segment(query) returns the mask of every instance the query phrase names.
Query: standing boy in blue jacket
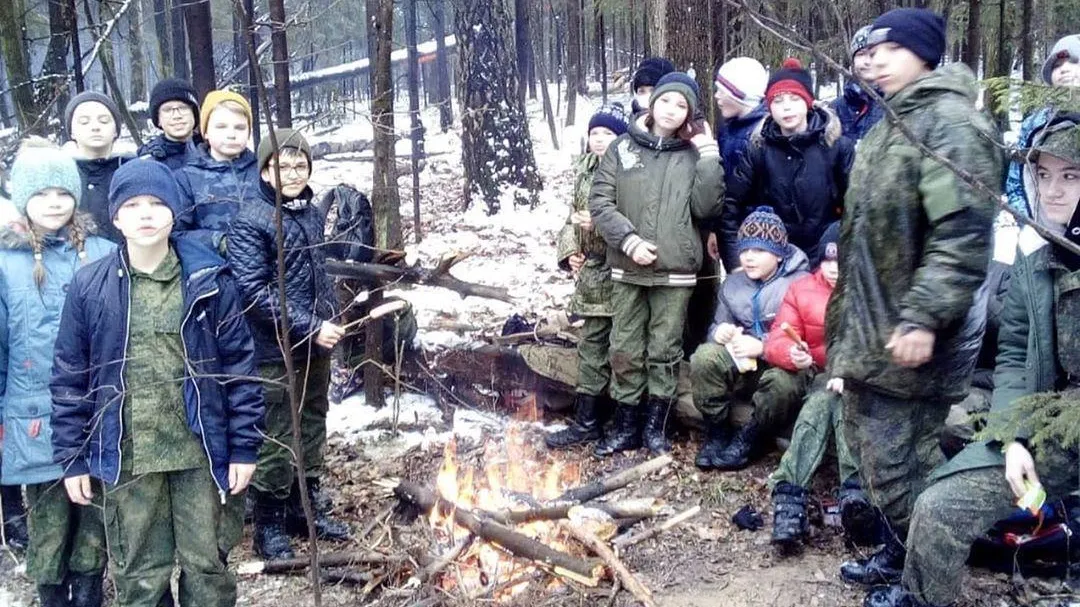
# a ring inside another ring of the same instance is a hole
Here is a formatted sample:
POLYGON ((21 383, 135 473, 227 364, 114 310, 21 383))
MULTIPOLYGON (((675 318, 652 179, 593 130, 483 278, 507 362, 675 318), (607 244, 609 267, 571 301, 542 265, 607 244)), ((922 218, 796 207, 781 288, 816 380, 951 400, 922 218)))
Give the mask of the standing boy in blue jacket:
POLYGON ((180 566, 178 605, 231 606, 236 602, 236 581, 225 565, 229 543, 219 536, 228 500, 238 500, 252 477, 262 440, 263 394, 255 375, 254 345, 242 311, 239 295, 225 263, 211 248, 190 239, 170 237, 179 196, 174 178, 163 164, 141 158, 127 163, 113 176, 108 213, 126 241, 119 251, 81 269, 72 281, 62 313, 51 382, 54 459, 64 467, 64 484, 71 501, 85 505, 97 500, 104 508, 109 558, 119 606, 151 607, 173 603, 169 594, 174 564, 180 566))

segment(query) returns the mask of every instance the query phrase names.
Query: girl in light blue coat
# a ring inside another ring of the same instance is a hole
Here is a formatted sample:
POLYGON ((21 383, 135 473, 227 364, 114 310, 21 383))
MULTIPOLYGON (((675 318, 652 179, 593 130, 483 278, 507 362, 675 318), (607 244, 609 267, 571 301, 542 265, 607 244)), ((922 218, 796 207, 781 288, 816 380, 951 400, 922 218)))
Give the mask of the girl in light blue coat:
POLYGON ((22 217, 0 230, 0 419, 2 423, 2 463, 0 477, 5 502, 21 500, 19 486, 25 484, 29 509, 29 545, 27 549, 27 574, 37 583, 42 605, 101 606, 102 574, 105 566, 104 533, 98 509, 71 504, 63 487, 61 467, 53 462, 50 420, 52 401, 49 389, 54 346, 67 287, 76 271, 82 266, 107 254, 116 245, 94 234, 93 220, 76 210, 82 190, 79 172, 74 160, 44 139, 31 138, 23 144, 12 167, 9 188, 13 204, 22 217))

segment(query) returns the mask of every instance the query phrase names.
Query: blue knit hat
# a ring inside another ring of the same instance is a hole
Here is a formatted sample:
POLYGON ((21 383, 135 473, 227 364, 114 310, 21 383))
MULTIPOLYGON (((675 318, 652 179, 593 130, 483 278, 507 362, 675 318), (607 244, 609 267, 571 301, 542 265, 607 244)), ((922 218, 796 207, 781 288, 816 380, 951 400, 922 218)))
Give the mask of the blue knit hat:
POLYGON ((942 16, 928 9, 906 8, 898 8, 890 11, 878 17, 873 23, 868 42, 869 47, 886 42, 893 42, 907 49, 923 60, 932 70, 939 65, 944 54, 946 45, 946 24, 942 16))
POLYGON ((12 203, 21 214, 25 215, 29 199, 43 190, 50 188, 59 188, 71 194, 77 207, 81 197, 82 189, 80 174, 75 161, 50 142, 38 137, 30 137, 21 146, 11 168, 9 188, 12 203))
POLYGON ((676 70, 675 65, 669 60, 662 57, 650 57, 642 60, 635 71, 632 79, 631 94, 636 93, 637 89, 642 86, 656 86, 659 80, 665 75, 676 70))
POLYGON ((787 230, 781 218, 768 206, 760 206, 753 210, 742 223, 737 233, 737 248, 740 253, 748 249, 761 249, 772 253, 783 259, 788 256, 789 251, 787 230))
POLYGON ((588 124, 588 129, 590 132, 593 128, 600 127, 608 129, 617 136, 624 134, 628 128, 628 121, 624 110, 621 104, 615 103, 609 105, 603 106, 594 113, 588 124))
POLYGON ((173 212, 174 217, 179 216, 180 193, 175 178, 167 166, 154 160, 139 158, 124 163, 117 169, 112 178, 109 190, 109 217, 115 219, 120 206, 129 199, 142 195, 152 195, 164 202, 173 212))
POLYGON ((662 77, 657 83, 651 95, 649 102, 650 109, 658 98, 664 94, 673 91, 682 94, 687 100, 690 109, 689 116, 695 116, 700 106, 700 88, 695 79, 683 72, 670 72, 662 77))

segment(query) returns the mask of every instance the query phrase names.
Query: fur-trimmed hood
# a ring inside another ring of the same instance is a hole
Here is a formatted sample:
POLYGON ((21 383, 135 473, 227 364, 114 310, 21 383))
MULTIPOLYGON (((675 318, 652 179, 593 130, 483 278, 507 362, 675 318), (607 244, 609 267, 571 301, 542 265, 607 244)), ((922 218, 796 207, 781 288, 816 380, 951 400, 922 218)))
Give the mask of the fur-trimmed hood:
MULTIPOLYGON (((31 250, 29 221, 25 216, 0 227, 0 250, 31 250)), ((77 211, 73 214, 72 223, 82 229, 83 233, 88 236, 97 234, 97 226, 90 214, 82 211, 77 211)), ((66 228, 62 228, 62 233, 45 238, 47 243, 58 242, 66 242, 66 228)))
POLYGON ((751 144, 756 146, 761 144, 766 140, 774 141, 782 139, 787 139, 794 145, 801 147, 819 141, 823 141, 827 147, 832 147, 840 138, 843 134, 843 126, 838 116, 832 109, 820 102, 815 102, 808 115, 808 128, 805 132, 789 136, 782 135, 778 124, 768 115, 759 124, 751 136, 751 144))

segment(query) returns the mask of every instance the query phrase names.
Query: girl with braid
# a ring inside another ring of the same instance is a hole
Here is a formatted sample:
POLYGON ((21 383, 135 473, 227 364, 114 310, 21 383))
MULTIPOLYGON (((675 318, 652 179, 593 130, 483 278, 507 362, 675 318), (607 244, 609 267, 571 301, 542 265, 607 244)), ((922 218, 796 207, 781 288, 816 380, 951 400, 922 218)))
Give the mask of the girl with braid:
POLYGON ((66 291, 77 269, 107 254, 116 245, 97 235, 90 216, 76 211, 82 190, 79 171, 74 160, 44 139, 30 138, 23 144, 11 169, 10 199, 22 217, 0 230, 0 404, 3 502, 5 519, 17 509, 20 517, 28 522, 27 575, 36 582, 42 605, 100 606, 102 602, 102 576, 105 566, 104 531, 99 508, 78 506, 69 501, 62 482, 63 468, 53 462, 50 419, 52 401, 49 389, 54 347, 66 291), (21 485, 25 485, 29 515, 22 508, 21 485))

